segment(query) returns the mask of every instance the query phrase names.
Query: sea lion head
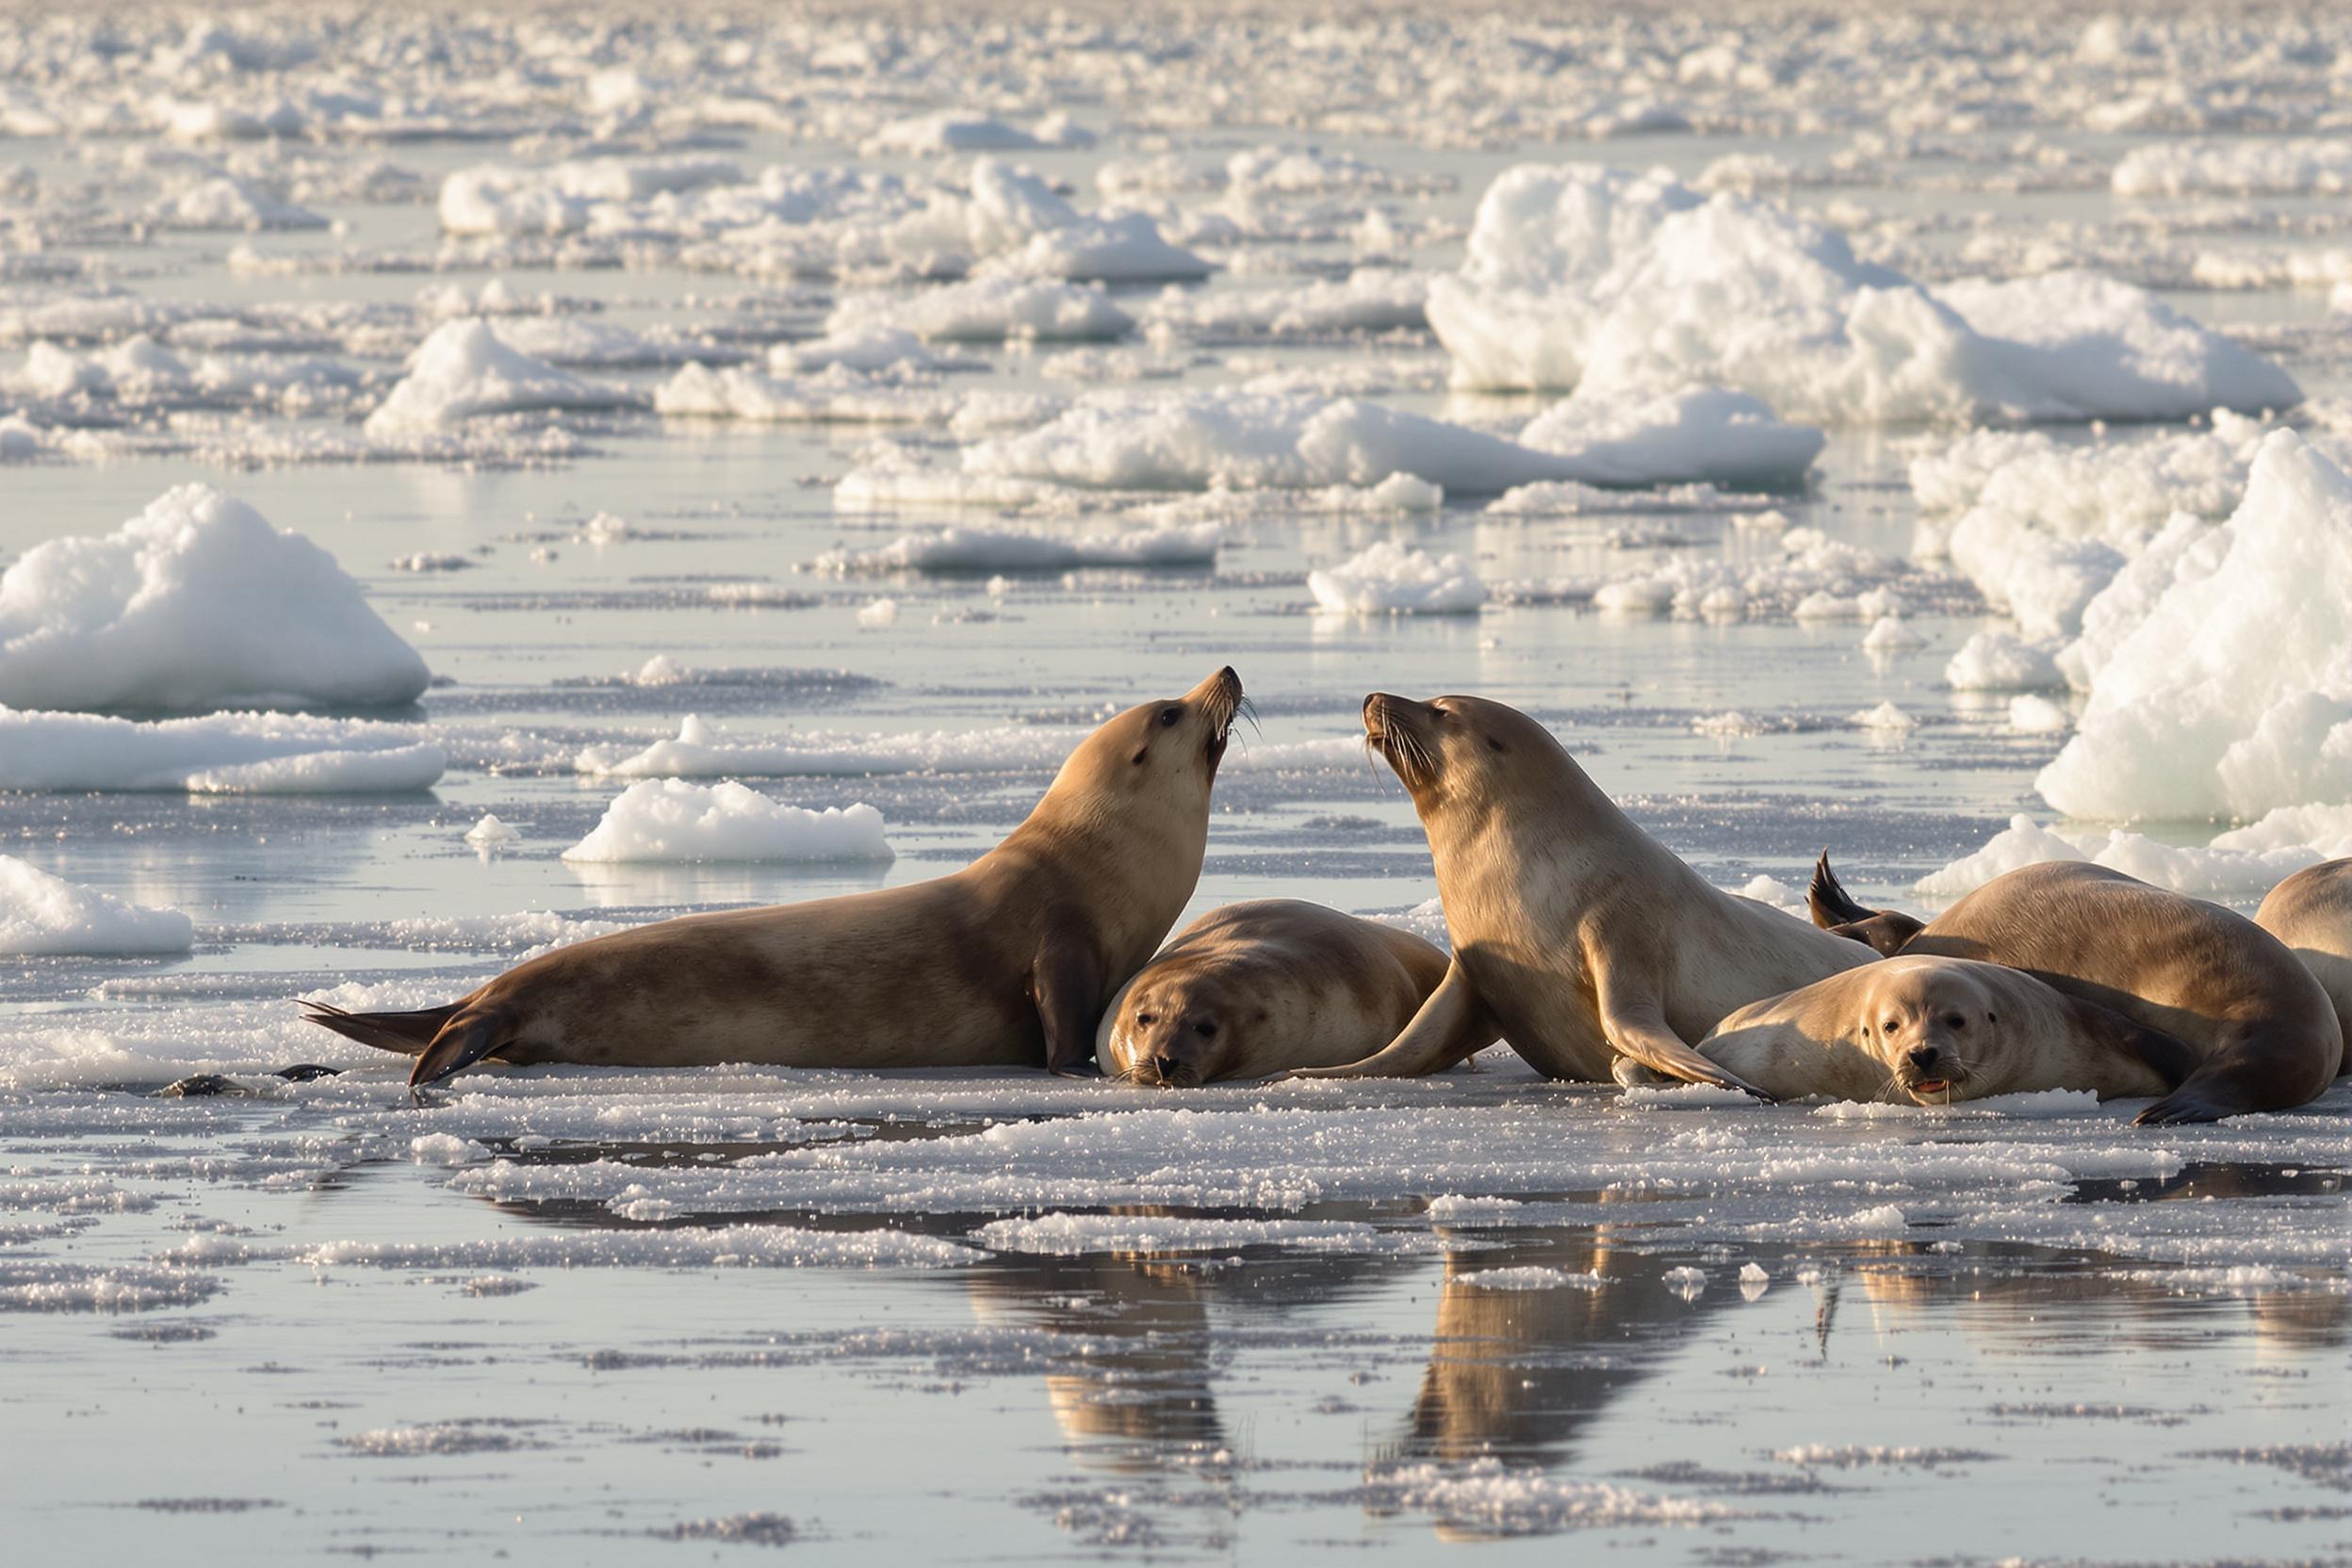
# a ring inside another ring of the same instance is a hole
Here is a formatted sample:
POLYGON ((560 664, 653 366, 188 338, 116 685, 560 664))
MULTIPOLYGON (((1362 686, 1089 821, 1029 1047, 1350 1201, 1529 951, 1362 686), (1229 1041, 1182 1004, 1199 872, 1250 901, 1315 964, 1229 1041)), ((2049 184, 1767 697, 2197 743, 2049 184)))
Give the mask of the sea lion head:
POLYGON ((1565 755, 1556 739, 1538 721, 1506 705, 1473 696, 1446 694, 1423 703, 1382 692, 1366 696, 1363 711, 1367 746, 1390 765, 1412 794, 1417 809, 1425 819, 1450 806, 1494 799, 1524 778, 1531 783, 1554 777, 1565 755))
POLYGON ((1991 989, 1966 970, 1951 963, 1890 959, 1859 972, 1869 976, 1860 995, 1859 1038, 1864 1050, 1888 1069, 1892 1085, 1916 1102, 1942 1104, 1974 1097, 1992 1077, 2001 1047, 2001 1008, 1991 989))
POLYGON ((1264 1011, 1250 1012, 1211 973, 1180 959, 1150 965, 1119 997, 1106 1043, 1105 1067, 1112 1074, 1138 1084, 1167 1087, 1193 1087, 1229 1075, 1242 1059, 1249 1025, 1264 1011))
POLYGON ((1236 717, 1248 710, 1240 679, 1230 665, 1217 670, 1184 695, 1139 704, 1107 720, 1071 753, 1048 795, 1080 793, 1126 800, 1146 799, 1170 807, 1205 804, 1236 717))

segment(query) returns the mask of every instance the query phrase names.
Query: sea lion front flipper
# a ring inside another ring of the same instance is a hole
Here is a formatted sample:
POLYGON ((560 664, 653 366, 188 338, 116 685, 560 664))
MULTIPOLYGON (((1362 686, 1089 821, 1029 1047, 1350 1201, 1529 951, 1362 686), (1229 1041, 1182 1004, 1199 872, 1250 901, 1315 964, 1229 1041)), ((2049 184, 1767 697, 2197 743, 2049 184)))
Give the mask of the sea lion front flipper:
POLYGON ((1310 1078, 1399 1077, 1421 1076, 1446 1069, 1491 1042, 1498 1031, 1491 1030, 1473 984, 1458 959, 1451 961, 1444 978, 1396 1038, 1382 1050, 1353 1064, 1298 1069, 1277 1075, 1273 1082, 1310 1078))
POLYGON ((1092 941, 1077 932, 1056 928, 1042 943, 1030 972, 1030 992, 1043 1029, 1047 1070, 1062 1076, 1100 1076, 1101 1070, 1094 1057, 1103 989, 1102 959, 1092 941))
POLYGON ((510 1018, 500 1009, 461 1012, 451 1018, 417 1056, 409 1081, 412 1089, 426 1087, 473 1065, 509 1042, 510 1018))

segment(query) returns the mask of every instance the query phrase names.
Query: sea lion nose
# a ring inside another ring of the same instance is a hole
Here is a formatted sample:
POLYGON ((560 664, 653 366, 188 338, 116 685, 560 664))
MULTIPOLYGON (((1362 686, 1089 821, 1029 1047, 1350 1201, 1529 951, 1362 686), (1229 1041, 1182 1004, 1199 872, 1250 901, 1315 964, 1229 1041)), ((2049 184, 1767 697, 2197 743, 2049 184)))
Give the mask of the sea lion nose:
POLYGON ((1908 1052, 1908 1058, 1913 1067, 1924 1070, 1932 1066, 1936 1058, 1937 1051, 1933 1047, 1919 1047, 1908 1052))
POLYGON ((1172 1077, 1177 1070, 1178 1064, 1175 1057, 1168 1055, 1158 1055, 1152 1058, 1152 1065, 1156 1075, 1163 1080, 1172 1077))

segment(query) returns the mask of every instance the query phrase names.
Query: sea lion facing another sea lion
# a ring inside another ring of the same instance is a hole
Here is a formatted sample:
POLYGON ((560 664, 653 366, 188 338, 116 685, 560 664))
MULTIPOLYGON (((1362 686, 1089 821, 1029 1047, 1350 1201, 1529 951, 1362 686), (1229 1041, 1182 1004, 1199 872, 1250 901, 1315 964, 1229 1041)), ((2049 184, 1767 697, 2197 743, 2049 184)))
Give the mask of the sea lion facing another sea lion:
POLYGON ((2302 1105, 2325 1090, 2340 1070, 2344 1035, 2328 994, 2284 943, 2253 923, 2223 907, 2150 886, 2113 870, 2081 861, 2047 861, 2006 873, 1963 897, 1931 922, 1859 906, 1840 886, 1822 856, 1807 897, 1817 922, 1837 929, 1867 925, 1880 952, 1975 959, 2026 971, 2058 989, 2099 1004, 2187 1044, 2200 1058, 2195 1072, 2135 1119, 2164 1125, 2302 1105))
POLYGON ((1367 741, 1407 785, 1429 838, 1454 956, 1447 976, 1409 1026, 1382 1052, 1353 1065, 1302 1070, 1298 1076, 1414 1075, 1440 1067, 1469 1019, 1493 1026, 1537 1070, 1561 1079, 1608 1080, 1619 1056, 1673 1078, 1754 1088, 1690 1047, 1734 1009, 1871 961, 1862 950, 1759 903, 1717 890, 1620 811, 1541 723, 1500 703, 1450 695, 1424 703, 1375 693, 1364 704, 1367 741))
MULTIPOLYGON (((2348 1054, 2352 1054, 2352 857, 2326 861, 2293 874, 2272 889, 2260 906, 2253 920, 2294 952, 2328 993, 2337 1012, 2348 1054)), ((2350 1059, 2339 1069, 2352 1067, 2350 1059)))
POLYGON ((2091 1089, 2102 1099, 2162 1095, 2178 1086, 2197 1067, 2200 1056, 2182 1042, 2093 1002, 2067 995, 2019 970, 1963 959, 1905 956, 1862 966, 1733 1011, 1697 1049, 1778 1098, 1821 1095, 1867 1102, 1901 1094, 1919 1103, 1948 1103, 2001 1094, 2050 1089, 2091 1089))
POLYGON ((960 872, 901 888, 793 905, 679 917, 559 949, 513 969, 455 1004, 414 1012, 356 1014, 311 1002, 310 1021, 374 1046, 416 1055, 411 1084, 429 1085, 482 1059, 646 1066, 741 1063, 859 1068, 1029 1064, 1072 1073, 1090 1062, 1097 1022, 1110 996, 1153 952, 1193 891, 1205 850, 1211 789, 1244 693, 1232 668, 1220 669, 1183 697, 1135 706, 1101 726, 1071 753, 1037 807, 1000 845, 960 872))
MULTIPOLYGON (((1299 900, 1257 900, 1222 906, 1195 921, 1128 981, 1104 1014, 1096 1040, 1097 1055, 1107 1072, 1143 1084, 1186 1087, 1223 1079, 1266 1077, 1284 1070, 1352 1062, 1386 1045, 1412 1019, 1447 972, 1445 952, 1408 931, 1299 900)), ((1465 1058, 1494 1039, 1465 1021, 1453 1059, 1465 1058)))

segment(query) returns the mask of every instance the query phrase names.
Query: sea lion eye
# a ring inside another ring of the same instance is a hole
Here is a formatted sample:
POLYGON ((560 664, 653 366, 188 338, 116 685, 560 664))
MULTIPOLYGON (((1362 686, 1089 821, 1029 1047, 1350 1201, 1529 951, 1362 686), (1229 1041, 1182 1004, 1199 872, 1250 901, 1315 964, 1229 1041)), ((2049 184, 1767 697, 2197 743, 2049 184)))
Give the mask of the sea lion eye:
POLYGON ((1135 1021, 1140 1024, 1148 1025, 1156 1021, 1156 1014, 1145 1012, 1136 1014, 1135 1021))
POLYGON ((1891 1034, 1896 1031, 1899 1026, 1899 1021, 1890 1019, 1883 1023, 1882 1028, 1885 1033, 1891 1034))
POLYGON ((1950 1016, 1946 1021, 1949 1027, 1956 1029, 1965 1027, 1965 1019, 1963 1015, 1955 1014, 1950 1016))
POLYGON ((1499 740, 1489 738, 1487 743, 1492 750, 1497 753, 1505 753, 1509 748, 1499 740))
POLYGON ((1214 1022, 1205 1021, 1196 1024, 1196 1032, 1204 1038, 1213 1037, 1217 1032, 1217 1026, 1214 1022))
POLYGON ((1159 721, 1162 727, 1171 727, 1178 724, 1183 716, 1181 708, 1171 707, 1162 711, 1159 721))

